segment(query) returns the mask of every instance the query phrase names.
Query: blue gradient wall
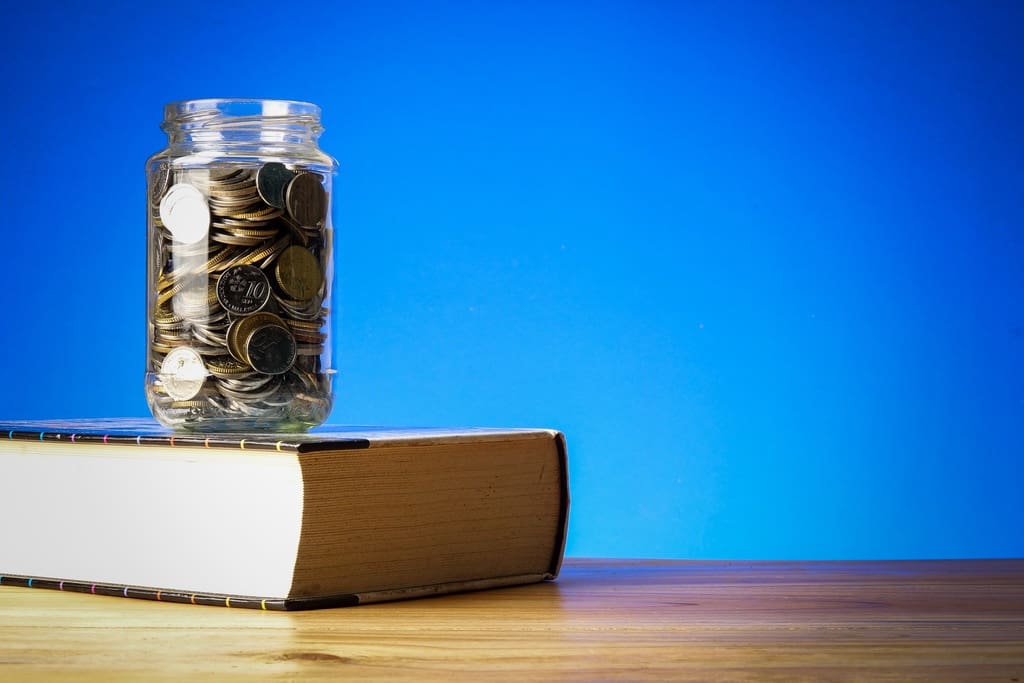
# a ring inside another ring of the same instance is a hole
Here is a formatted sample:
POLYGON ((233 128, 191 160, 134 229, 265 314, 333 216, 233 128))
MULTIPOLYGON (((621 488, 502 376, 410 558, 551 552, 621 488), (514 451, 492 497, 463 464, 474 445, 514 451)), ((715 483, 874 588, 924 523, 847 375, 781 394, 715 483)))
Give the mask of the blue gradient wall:
POLYGON ((0 48, 5 74, 0 181, 3 245, 1 274, 3 419, 146 414, 141 386, 144 357, 144 159, 165 144, 158 126, 165 101, 195 97, 279 97, 315 101, 326 111, 323 145, 343 163, 338 188, 339 400, 331 421, 367 424, 552 426, 569 438, 574 502, 568 551, 573 554, 681 557, 850 558, 1024 556, 1021 455, 1024 451, 1024 99, 1021 3, 442 3, 322 3, 299 6, 248 2, 7 7, 0 48))

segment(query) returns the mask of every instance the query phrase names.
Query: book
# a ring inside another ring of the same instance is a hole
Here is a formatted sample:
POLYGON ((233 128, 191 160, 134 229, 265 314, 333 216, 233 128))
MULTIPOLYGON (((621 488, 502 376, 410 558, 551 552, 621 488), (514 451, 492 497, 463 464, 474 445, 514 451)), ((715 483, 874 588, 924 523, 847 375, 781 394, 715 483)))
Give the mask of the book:
POLYGON ((569 502, 565 439, 559 431, 541 429, 403 429, 372 427, 323 427, 304 434, 195 434, 168 432, 150 420, 109 419, 105 420, 0 423, 0 548, 0 586, 15 585, 164 601, 281 610, 296 610, 352 605, 551 580, 557 576, 564 551, 569 502))

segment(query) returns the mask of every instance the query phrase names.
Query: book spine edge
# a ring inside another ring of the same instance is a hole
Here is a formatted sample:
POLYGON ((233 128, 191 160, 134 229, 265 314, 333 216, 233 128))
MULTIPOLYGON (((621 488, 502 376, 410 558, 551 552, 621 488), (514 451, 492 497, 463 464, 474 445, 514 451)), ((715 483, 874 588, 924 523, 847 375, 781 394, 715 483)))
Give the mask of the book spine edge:
POLYGON ((352 606, 491 589, 536 583, 555 578, 550 573, 488 578, 359 593, 301 598, 262 598, 250 596, 198 593, 176 590, 163 590, 144 587, 97 583, 18 575, 0 575, 0 587, 20 587, 154 601, 158 602, 273 611, 299 611, 352 606))
MULTIPOLYGON (((264 598, 249 596, 204 593, 175 590, 165 590, 136 586, 111 584, 5 574, 0 576, 0 586, 18 587, 50 590, 154 601, 158 602, 281 611, 289 609, 288 600, 283 598, 264 598)), ((339 606, 357 604, 353 596, 336 596, 322 599, 323 606, 339 606)))
POLYGON ((309 451, 331 451, 369 448, 370 440, 360 437, 336 437, 323 441, 300 441, 287 438, 268 438, 264 436, 246 437, 214 434, 172 433, 132 433, 117 431, 106 432, 93 430, 86 427, 80 430, 55 427, 48 429, 3 425, 0 429, 0 440, 31 443, 92 444, 125 447, 160 447, 173 448, 184 447, 225 450, 279 452, 292 454, 309 451))
POLYGON ((566 438, 563 433, 556 431, 554 435, 561 471, 561 493, 560 518, 557 528, 557 534, 554 544, 554 550, 549 570, 549 578, 553 579, 557 577, 560 571, 567 540, 570 503, 569 472, 566 438))

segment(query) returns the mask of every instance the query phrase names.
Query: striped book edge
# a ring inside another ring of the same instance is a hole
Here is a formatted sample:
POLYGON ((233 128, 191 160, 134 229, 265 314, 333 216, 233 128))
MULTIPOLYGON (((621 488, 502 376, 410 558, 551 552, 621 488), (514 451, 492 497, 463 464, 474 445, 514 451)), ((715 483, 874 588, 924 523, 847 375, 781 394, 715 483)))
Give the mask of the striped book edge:
POLYGON ((139 599, 171 603, 282 611, 289 611, 359 605, 358 595, 342 595, 303 599, 263 598, 248 596, 182 592, 174 590, 162 590, 145 587, 75 581, 17 575, 1 575, 0 586, 9 586, 55 590, 60 591, 139 599))
POLYGON ((54 428, 28 429, 24 427, 8 429, 6 425, 0 425, 0 439, 9 441, 81 444, 96 444, 126 446, 138 446, 185 447, 287 452, 292 453, 304 450, 345 449, 360 449, 369 447, 369 439, 334 434, 305 436, 305 438, 256 436, 247 438, 235 435, 205 435, 170 433, 134 433, 87 431, 54 428))
POLYGON ((350 606, 497 588, 528 584, 554 579, 554 574, 544 573, 482 579, 353 594, 344 594, 303 598, 262 598, 249 596, 213 594, 154 589, 145 587, 76 581, 18 575, 0 575, 0 586, 34 588, 172 603, 276 611, 297 611, 350 606))

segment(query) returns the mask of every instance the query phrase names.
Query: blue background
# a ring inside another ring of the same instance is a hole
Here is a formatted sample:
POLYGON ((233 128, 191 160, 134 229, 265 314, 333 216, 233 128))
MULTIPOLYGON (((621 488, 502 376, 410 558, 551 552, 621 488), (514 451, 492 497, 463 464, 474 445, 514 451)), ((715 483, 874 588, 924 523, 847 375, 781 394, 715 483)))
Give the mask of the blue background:
POLYGON ((154 2, 150 7, 24 3, 6 9, 0 45, 4 75, 0 193, 4 213, 1 290, 4 419, 144 415, 144 160, 166 142, 159 126, 165 101, 198 97, 274 97, 311 100, 324 108, 323 146, 342 162, 336 191, 339 399, 331 421, 362 424, 550 426, 568 434, 574 504, 567 552, 577 555, 746 558, 860 558, 1024 556, 1021 456, 1024 452, 1024 98, 1024 3, 599 2, 471 3, 154 2))

